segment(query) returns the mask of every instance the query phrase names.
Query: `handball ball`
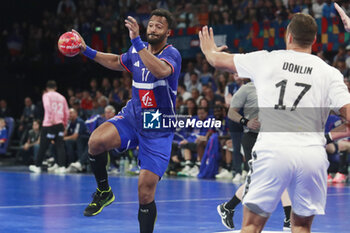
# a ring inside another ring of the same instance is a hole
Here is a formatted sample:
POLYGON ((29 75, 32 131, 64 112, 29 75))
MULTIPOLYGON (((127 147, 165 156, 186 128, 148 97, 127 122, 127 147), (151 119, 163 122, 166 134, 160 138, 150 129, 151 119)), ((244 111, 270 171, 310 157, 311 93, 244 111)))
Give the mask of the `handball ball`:
POLYGON ((65 55, 65 56, 72 57, 77 55, 80 51, 80 46, 81 42, 80 38, 76 33, 72 32, 67 32, 63 34, 62 34, 59 39, 58 42, 58 47, 61 53, 65 55))

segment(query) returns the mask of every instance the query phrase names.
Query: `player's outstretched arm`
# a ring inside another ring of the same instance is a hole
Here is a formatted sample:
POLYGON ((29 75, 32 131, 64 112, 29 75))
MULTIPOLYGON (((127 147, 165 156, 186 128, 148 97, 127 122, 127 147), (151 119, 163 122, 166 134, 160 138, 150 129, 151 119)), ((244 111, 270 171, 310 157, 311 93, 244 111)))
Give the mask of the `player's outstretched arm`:
POLYGON ((335 128, 329 132, 330 139, 333 140, 337 140, 343 138, 350 137, 350 104, 347 104, 344 106, 339 110, 340 114, 346 121, 345 123, 335 128))
POLYGON ((105 53, 94 50, 87 46, 84 40, 80 34, 76 31, 73 29, 72 31, 75 33, 80 37, 81 41, 81 51, 84 55, 100 64, 105 67, 112 70, 124 71, 125 70, 121 64, 120 60, 120 56, 115 54, 109 53, 105 53))
POLYGON ((348 32, 350 32, 350 19, 346 14, 342 8, 336 3, 334 3, 334 5, 340 16, 343 22, 345 30, 348 32))
POLYGON ((213 29, 206 26, 205 25, 199 33, 200 45, 200 47, 206 58, 209 63, 210 64, 214 67, 220 69, 230 72, 236 72, 236 68, 234 62, 234 54, 230 54, 222 51, 228 47, 226 46, 217 47, 214 40, 214 36, 213 29))
POLYGON ((139 36, 139 26, 137 22, 133 17, 129 16, 128 17, 125 21, 125 26, 128 28, 131 41, 134 47, 138 53, 144 64, 147 68, 156 78, 161 79, 167 77, 172 74, 172 70, 170 66, 166 62, 161 60, 155 56, 149 51, 147 50, 140 37, 139 36))

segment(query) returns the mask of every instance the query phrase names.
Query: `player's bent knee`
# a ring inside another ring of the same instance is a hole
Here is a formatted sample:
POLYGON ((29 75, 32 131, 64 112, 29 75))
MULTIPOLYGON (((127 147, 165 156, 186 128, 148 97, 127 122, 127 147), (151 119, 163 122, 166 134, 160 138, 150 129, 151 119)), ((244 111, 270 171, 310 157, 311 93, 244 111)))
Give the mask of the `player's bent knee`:
POLYGON ((96 155, 102 153, 106 151, 103 140, 101 138, 91 137, 90 138, 88 142, 89 154, 94 155, 96 155))
POLYGON ((140 204, 147 204, 153 201, 154 199, 154 195, 156 187, 156 185, 146 184, 139 184, 138 188, 138 192, 139 200, 140 204))

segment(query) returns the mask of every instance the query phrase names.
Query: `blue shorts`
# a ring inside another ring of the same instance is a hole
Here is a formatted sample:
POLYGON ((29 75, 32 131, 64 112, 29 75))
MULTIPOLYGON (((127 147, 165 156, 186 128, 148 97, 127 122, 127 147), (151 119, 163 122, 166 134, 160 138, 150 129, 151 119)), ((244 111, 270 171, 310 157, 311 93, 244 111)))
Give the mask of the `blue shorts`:
POLYGON ((119 133, 121 141, 121 146, 118 148, 116 148, 119 152, 135 148, 139 145, 139 151, 138 155, 139 165, 141 169, 148 170, 156 174, 161 178, 167 168, 170 159, 172 144, 173 136, 175 135, 172 134, 155 138, 148 138, 140 134, 130 123, 123 115, 118 115, 108 120, 108 122, 112 123, 117 129, 119 133))

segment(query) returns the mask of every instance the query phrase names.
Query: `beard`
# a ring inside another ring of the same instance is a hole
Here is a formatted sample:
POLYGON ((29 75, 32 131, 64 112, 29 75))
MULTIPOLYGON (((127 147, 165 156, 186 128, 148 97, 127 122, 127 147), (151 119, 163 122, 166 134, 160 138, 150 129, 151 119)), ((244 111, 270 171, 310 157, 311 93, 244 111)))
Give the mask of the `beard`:
POLYGON ((166 33, 162 34, 164 35, 155 35, 159 37, 152 37, 152 38, 149 36, 153 35, 155 34, 147 34, 147 42, 152 45, 155 45, 160 43, 163 42, 166 37, 166 33))

